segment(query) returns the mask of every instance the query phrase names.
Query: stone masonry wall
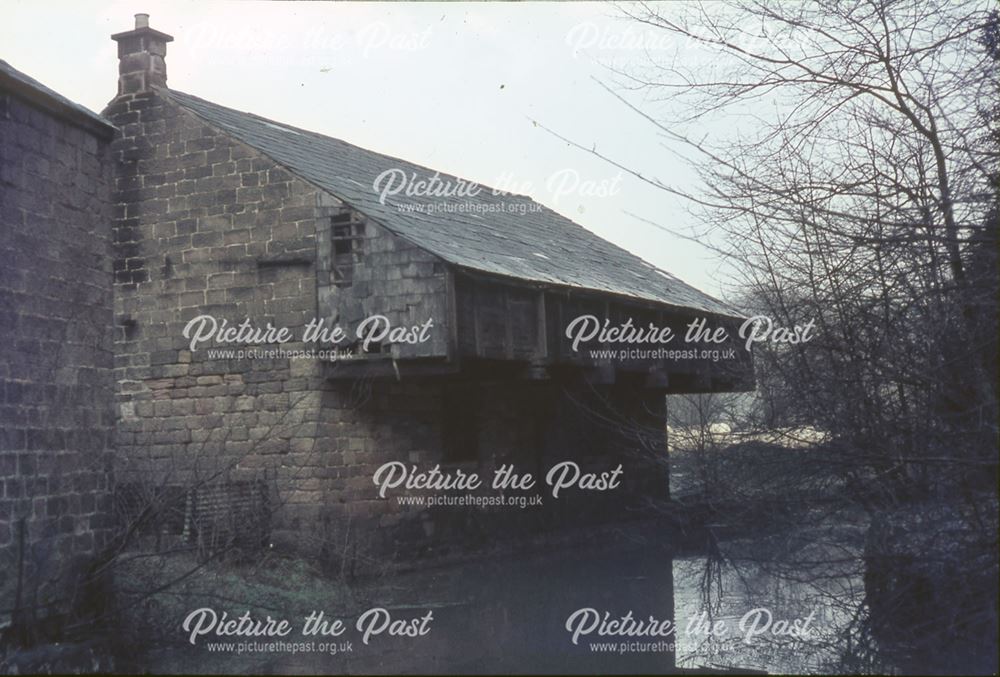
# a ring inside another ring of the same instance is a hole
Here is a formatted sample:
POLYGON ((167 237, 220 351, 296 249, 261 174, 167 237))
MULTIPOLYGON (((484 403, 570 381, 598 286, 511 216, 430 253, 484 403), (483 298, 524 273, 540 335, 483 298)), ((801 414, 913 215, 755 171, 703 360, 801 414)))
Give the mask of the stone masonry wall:
MULTIPOLYGON (((446 379, 328 379, 330 368, 313 359, 225 357, 210 342, 193 351, 182 334, 186 323, 203 314, 236 324, 248 318, 255 325, 287 326, 297 338, 312 317, 328 318, 350 331, 361 316, 377 313, 414 324, 431 316, 442 339, 434 350, 440 352, 447 340, 447 272, 439 261, 373 223, 364 224, 353 284, 343 289, 331 285, 331 218, 344 210, 338 201, 170 101, 165 93, 118 96, 104 113, 122 129, 113 147, 119 167, 116 186, 115 271, 117 285, 115 371, 118 386, 120 481, 189 494, 170 528, 176 534, 191 534, 191 492, 222 483, 260 481, 266 488, 271 516, 268 529, 273 547, 317 554, 334 570, 380 567, 389 558, 419 556, 450 542, 471 545, 493 533, 517 536, 523 518, 454 509, 431 511, 378 498, 371 477, 388 460, 427 466, 444 462, 443 442, 449 419, 446 379)), ((548 404, 561 398, 561 386, 515 382, 473 385, 482 392, 477 458, 469 463, 490 474, 502 459, 522 465, 539 463, 540 453, 564 461, 587 453, 550 435, 567 421, 548 404)), ((568 521, 531 513, 532 528, 552 527, 568 521)), ((283 351, 323 347, 286 342, 283 351)))
MULTIPOLYGON (((113 146, 118 168, 115 198, 115 373, 118 389, 118 480, 147 504, 171 492, 176 499, 157 528, 178 535, 190 534, 191 491, 219 495, 218 485, 258 481, 266 487, 272 543, 312 553, 327 551, 335 537, 324 532, 346 533, 367 520, 366 508, 374 443, 355 412, 366 399, 363 384, 329 381, 317 360, 216 354, 214 348, 239 350, 243 345, 220 346, 212 340, 194 350, 183 334, 187 322, 204 315, 236 325, 248 318, 253 324, 286 327, 299 339, 308 320, 331 315, 317 304, 317 233, 339 209, 339 202, 181 108, 160 93, 118 96, 104 112, 122 131, 113 146)), ((407 294, 386 295, 377 311, 401 318, 409 314, 407 294)), ((379 454, 404 458, 410 443, 379 448, 379 454)), ((321 347, 294 341, 280 346, 286 352, 321 347)), ((405 418, 405 412, 387 412, 386 425, 405 418)), ((383 250, 414 250, 385 244, 383 250)), ((372 240, 380 237, 372 225, 372 240)))
MULTIPOLYGON (((448 295, 448 272, 443 262, 435 256, 396 236, 383 227, 359 214, 352 212, 356 224, 352 226, 361 236, 354 245, 357 251, 352 255, 351 282, 336 283, 336 260, 348 255, 336 255, 332 235, 337 227, 324 219, 336 217, 340 210, 335 206, 320 211, 317 232, 317 291, 320 312, 329 320, 328 325, 339 324, 347 331, 354 332, 364 319, 377 315, 384 315, 393 327, 415 327, 431 320, 427 342, 422 343, 382 345, 382 352, 398 358, 443 357, 448 355, 451 332, 448 295)), ((337 201, 330 195, 325 202, 334 206, 337 201)))
MULTIPOLYGON (((302 326, 316 315, 315 274, 315 216, 318 205, 317 191, 245 145, 236 142, 157 93, 118 96, 104 112, 122 131, 112 146, 119 166, 116 180, 115 271, 117 290, 115 312, 115 373, 118 386, 120 481, 131 485, 142 484, 146 500, 162 491, 208 490, 226 483, 252 481, 266 482, 271 509, 288 524, 300 522, 297 511, 309 511, 319 496, 311 458, 318 431, 322 384, 307 361, 265 357, 259 359, 211 356, 212 340, 192 351, 182 332, 189 321, 204 314, 236 325, 248 318, 254 325, 285 326, 301 337, 302 326)), ((288 343, 284 350, 301 349, 302 343, 288 343)))
POLYGON ((0 628, 14 606, 19 565, 24 567, 21 603, 35 606, 38 617, 67 611, 88 560, 103 546, 109 533, 108 475, 114 414, 110 325, 112 321, 110 170, 106 140, 15 96, 1 92, 4 114, 0 116, 0 305, 0 445, 0 628))

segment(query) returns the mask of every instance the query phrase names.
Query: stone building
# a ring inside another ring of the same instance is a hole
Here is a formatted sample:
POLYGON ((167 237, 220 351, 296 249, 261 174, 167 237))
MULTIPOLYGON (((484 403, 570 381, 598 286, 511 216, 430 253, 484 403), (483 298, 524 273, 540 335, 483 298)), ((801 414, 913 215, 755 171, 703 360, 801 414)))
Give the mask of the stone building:
POLYGON ((112 147, 116 174, 114 200, 115 370, 118 385, 120 481, 134 488, 153 481, 175 508, 173 521, 157 528, 204 542, 259 530, 262 539, 351 562, 442 553, 450 546, 489 543, 503 535, 547 534, 559 527, 621 517, 648 495, 666 493, 665 465, 649 461, 663 452, 662 406, 664 393, 734 389, 748 384, 747 361, 711 365, 697 361, 601 360, 571 346, 565 335, 567 322, 580 315, 677 327, 699 315, 732 324, 734 310, 523 196, 468 189, 466 181, 321 135, 240 112, 167 88, 165 57, 170 36, 149 27, 147 17, 138 14, 135 29, 115 36, 121 61, 118 94, 103 113, 119 130, 112 147), (597 496, 572 492, 533 511, 416 507, 378 496, 372 474, 386 462, 489 473, 506 463, 541 477, 550 465, 568 459, 595 473, 624 462, 623 487, 597 496), (190 322, 289 328, 291 340, 237 353, 219 353, 219 342, 192 345, 190 322), (456 189, 423 196, 394 191, 392 180, 433 178, 456 189), (348 334, 340 344, 302 340, 313 318, 348 334), (355 329, 373 315, 410 335, 357 337, 355 329), (287 352, 335 348, 342 354, 292 360, 287 352))
POLYGON ((0 61, 0 347, 0 618, 0 636, 16 615, 71 611, 70 597, 78 598, 89 561, 103 546, 109 533, 111 507, 108 479, 115 407, 112 373, 112 351, 111 204, 112 171, 109 148, 115 128, 108 122, 0 61))
MULTIPOLYGON (((137 15, 135 29, 114 35, 119 55, 118 93, 103 112, 43 124, 41 113, 26 116, 29 128, 51 123, 56 141, 39 139, 17 163, 4 162, 4 189, 26 202, 4 253, 18 264, 0 278, 14 293, 15 331, 23 331, 13 362, 25 365, 46 349, 35 334, 94 327, 95 354, 72 350, 81 367, 74 382, 71 364, 30 396, 51 401, 70 380, 74 396, 89 395, 59 435, 26 408, 24 422, 4 439, 17 453, 0 455, 0 471, 15 476, 39 475, 45 458, 32 450, 88 448, 96 460, 107 449, 109 361, 113 355, 115 427, 115 505, 107 505, 105 475, 83 475, 65 501, 56 491, 37 515, 60 515, 52 528, 72 535, 72 548, 86 549, 93 538, 83 518, 94 505, 85 492, 93 490, 119 525, 159 548, 164 542, 209 549, 263 545, 309 553, 342 570, 534 539, 548 542, 574 527, 610 523, 638 514, 648 498, 667 495, 663 410, 665 394, 746 389, 753 381, 743 350, 733 359, 664 358, 618 351, 633 345, 592 336, 576 342, 566 333, 576 317, 591 316, 596 324, 667 327, 680 334, 695 317, 732 329, 736 311, 524 196, 506 194, 325 136, 220 106, 166 87, 166 50, 172 37, 149 27, 147 15, 137 15), (488 485, 473 492, 395 489, 382 497, 372 478, 388 462, 413 472, 478 473, 488 485), (619 483, 605 492, 570 488, 555 499, 543 484, 548 468, 570 460, 584 473, 617 473, 619 483), (541 495, 542 504, 522 508, 405 503, 400 498, 470 494, 483 498, 541 495), (76 209, 88 216, 56 225, 90 232, 85 238, 40 233, 22 216, 49 203, 54 223, 76 209), (538 478, 532 491, 489 488, 493 471, 506 467, 538 478), (28 288, 24 271, 35 265, 53 271, 51 287, 28 288), (72 163, 43 162, 69 143, 83 145, 72 163), (24 185, 33 171, 56 196, 55 202, 24 185), (46 241, 36 260, 24 252, 33 237, 46 241), (107 304, 113 277, 113 319, 107 304)), ((5 376, 5 413, 21 415, 14 397, 29 397, 22 384, 37 377, 12 365, 5 376)), ((14 520, 1 512, 0 542, 11 542, 14 520)), ((9 112, 28 104, 6 102, 9 112)))

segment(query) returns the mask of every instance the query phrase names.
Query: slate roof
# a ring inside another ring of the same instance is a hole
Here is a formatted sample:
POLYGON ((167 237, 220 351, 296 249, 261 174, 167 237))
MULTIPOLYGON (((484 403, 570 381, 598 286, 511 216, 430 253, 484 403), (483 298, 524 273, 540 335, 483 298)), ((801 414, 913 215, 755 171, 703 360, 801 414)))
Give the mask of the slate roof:
POLYGON ((459 181, 456 177, 356 146, 337 139, 278 123, 249 113, 239 112, 178 91, 163 89, 162 93, 209 123, 264 153, 293 173, 327 191, 391 231, 457 267, 531 282, 603 292, 726 316, 740 316, 738 311, 623 249, 603 239, 570 220, 522 195, 496 194, 486 187, 473 197, 389 196, 383 205, 372 184, 381 173, 394 167, 426 179, 437 174, 442 180, 459 181), (471 205, 464 211, 427 213, 399 209, 399 204, 424 205, 443 202, 471 205))
POLYGON ((112 136, 115 128, 110 122, 96 113, 70 100, 24 73, 18 70, 0 58, 0 90, 10 91, 64 119, 88 130, 106 136, 112 136))

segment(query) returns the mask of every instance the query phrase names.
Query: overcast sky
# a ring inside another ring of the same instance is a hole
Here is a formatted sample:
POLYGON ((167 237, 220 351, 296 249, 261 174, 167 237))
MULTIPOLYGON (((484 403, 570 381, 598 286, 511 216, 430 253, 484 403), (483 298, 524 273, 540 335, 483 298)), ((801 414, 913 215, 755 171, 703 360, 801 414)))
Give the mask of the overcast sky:
MULTIPOLYGON (((117 57, 111 34, 133 28, 135 12, 149 13, 151 27, 175 36, 167 51, 168 86, 218 103, 328 135, 485 184, 528 195, 711 294, 724 294, 719 262, 707 249, 659 230, 633 215, 684 231, 695 219, 683 202, 554 137, 543 126, 666 183, 693 187, 689 168, 666 149, 655 129, 608 93, 598 82, 615 83, 609 67, 624 68, 666 58, 695 58, 693 54, 623 17, 617 7, 602 3, 410 3, 129 2, 7 2, 0 27, 0 58, 64 95, 98 112, 116 93, 117 57)), ((630 92, 629 98, 657 115, 669 113, 670 102, 643 101, 630 92)))

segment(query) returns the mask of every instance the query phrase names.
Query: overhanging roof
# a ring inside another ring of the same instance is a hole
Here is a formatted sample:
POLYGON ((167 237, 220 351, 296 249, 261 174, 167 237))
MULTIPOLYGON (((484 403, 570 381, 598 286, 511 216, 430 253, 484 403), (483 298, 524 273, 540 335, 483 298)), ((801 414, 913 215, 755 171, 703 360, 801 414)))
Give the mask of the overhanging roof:
POLYGON ((181 92, 161 89, 171 100, 240 141, 254 147, 300 177, 325 190, 393 232, 455 266, 529 282, 601 292, 718 315, 740 316, 737 310, 700 291, 624 249, 605 240, 567 218, 525 196, 500 194, 484 188, 476 196, 389 196, 383 205, 373 187, 376 178, 387 170, 396 168, 425 179, 437 174, 442 180, 459 181, 456 177, 332 138, 224 107, 181 92), (443 202, 455 203, 455 211, 420 211, 420 207, 443 202))

